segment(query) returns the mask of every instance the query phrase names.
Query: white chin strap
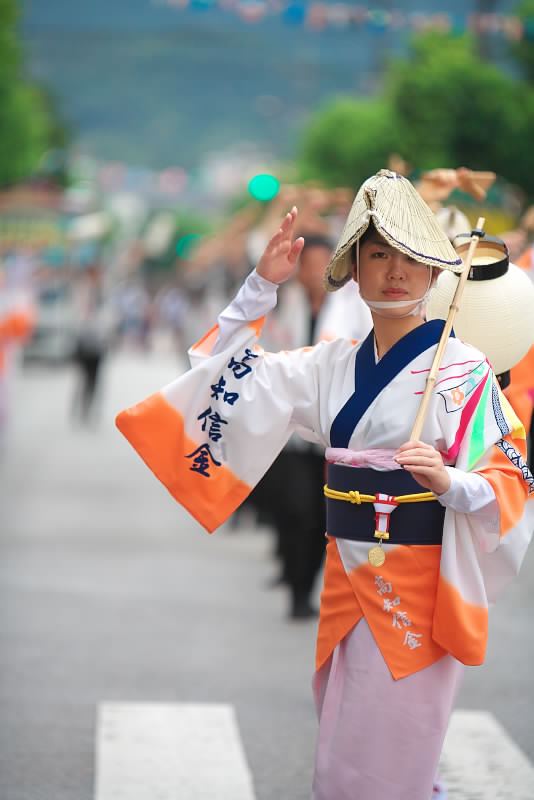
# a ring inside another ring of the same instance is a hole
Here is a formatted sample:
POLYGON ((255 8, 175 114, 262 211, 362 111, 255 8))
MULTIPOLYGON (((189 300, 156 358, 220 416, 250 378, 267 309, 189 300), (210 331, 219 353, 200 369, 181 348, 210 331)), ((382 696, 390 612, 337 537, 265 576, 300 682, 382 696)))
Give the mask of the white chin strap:
MULTIPOLYGON (((396 318, 400 318, 419 314, 429 298, 430 292, 428 289, 422 297, 414 299, 402 301, 372 301, 367 299, 361 295, 362 299, 368 306, 372 310, 379 314, 381 309, 394 309, 408 307, 415 304, 414 308, 405 314, 401 315, 395 315, 396 318)), ((386 314, 381 316, 391 316, 386 314)))
MULTIPOLYGON (((415 307, 405 314, 399 315, 394 315, 397 319, 419 314, 428 301, 432 282, 432 268, 428 265, 429 273, 429 282, 426 290, 423 296, 419 298, 407 300, 389 301, 374 301, 366 299, 360 291, 361 298, 369 308, 380 316, 388 317, 392 315, 384 314, 380 314, 380 310, 395 309, 413 306, 415 307)), ((360 287, 359 264, 359 240, 358 238, 356 249, 356 258, 357 278, 358 284, 360 287)), ((370 217, 374 212, 371 210, 366 212, 370 217)))

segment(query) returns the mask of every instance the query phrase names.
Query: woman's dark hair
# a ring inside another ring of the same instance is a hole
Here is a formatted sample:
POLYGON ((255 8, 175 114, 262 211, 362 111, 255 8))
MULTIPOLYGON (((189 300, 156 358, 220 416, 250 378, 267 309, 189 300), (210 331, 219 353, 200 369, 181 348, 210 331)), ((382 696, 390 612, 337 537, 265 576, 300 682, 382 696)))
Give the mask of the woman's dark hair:
MULTIPOLYGON (((360 237, 359 242, 360 247, 372 236, 378 233, 376 228, 372 219, 371 219, 368 227, 362 236, 360 237)), ((356 264, 356 252, 357 242, 354 242, 351 248, 351 260, 352 264, 356 264)))
POLYGON ((308 235, 304 234, 304 239, 305 241, 302 252, 308 249, 315 247, 322 247, 331 251, 333 250, 333 243, 331 239, 325 235, 321 234, 312 234, 308 235))

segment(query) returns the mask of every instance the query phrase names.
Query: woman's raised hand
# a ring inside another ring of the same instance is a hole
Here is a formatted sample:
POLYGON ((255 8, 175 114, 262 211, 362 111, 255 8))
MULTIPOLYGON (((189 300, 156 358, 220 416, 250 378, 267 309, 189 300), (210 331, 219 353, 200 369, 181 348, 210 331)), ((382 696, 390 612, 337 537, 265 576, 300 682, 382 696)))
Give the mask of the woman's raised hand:
POLYGON ((259 275, 273 283, 281 283, 288 279, 294 270, 301 252, 304 245, 304 237, 299 237, 293 241, 294 227, 298 209, 294 206, 284 219, 278 231, 273 235, 265 249, 256 268, 259 275))

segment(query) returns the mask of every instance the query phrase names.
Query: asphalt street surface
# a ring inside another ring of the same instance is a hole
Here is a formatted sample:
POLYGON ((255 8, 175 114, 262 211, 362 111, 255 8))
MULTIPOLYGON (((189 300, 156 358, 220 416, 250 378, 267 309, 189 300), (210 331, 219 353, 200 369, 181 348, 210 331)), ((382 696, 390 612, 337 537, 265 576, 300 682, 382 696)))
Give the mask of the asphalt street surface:
MULTIPOLYGON (((234 708, 246 756, 252 773, 257 800, 309 800, 316 726, 311 690, 316 621, 290 622, 286 619, 288 601, 283 588, 267 589, 267 583, 276 571, 271 530, 246 514, 237 528, 228 523, 210 537, 165 491, 114 427, 114 414, 164 385, 184 368, 171 353, 120 353, 109 358, 103 377, 99 418, 90 428, 73 421, 70 407, 77 377, 70 366, 33 365, 17 369, 12 386, 10 424, 0 463, 0 800, 93 800, 96 710, 101 703, 228 703, 234 708)), ((489 653, 484 667, 468 669, 457 706, 491 712, 529 758, 534 762, 534 634, 534 551, 531 547, 520 576, 491 614, 489 653)))

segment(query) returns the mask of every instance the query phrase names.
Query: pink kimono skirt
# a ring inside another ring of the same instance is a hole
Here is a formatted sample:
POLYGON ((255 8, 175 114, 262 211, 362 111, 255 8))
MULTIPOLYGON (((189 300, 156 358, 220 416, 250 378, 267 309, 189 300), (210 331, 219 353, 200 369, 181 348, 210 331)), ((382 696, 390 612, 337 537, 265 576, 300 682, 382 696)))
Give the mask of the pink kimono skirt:
POLYGON ((454 701, 463 671, 463 664, 447 654, 430 666, 399 680, 394 680, 375 642, 366 620, 362 618, 337 646, 332 655, 314 676, 313 689, 319 720, 319 727, 312 793, 312 800, 430 800, 443 743, 454 701))

